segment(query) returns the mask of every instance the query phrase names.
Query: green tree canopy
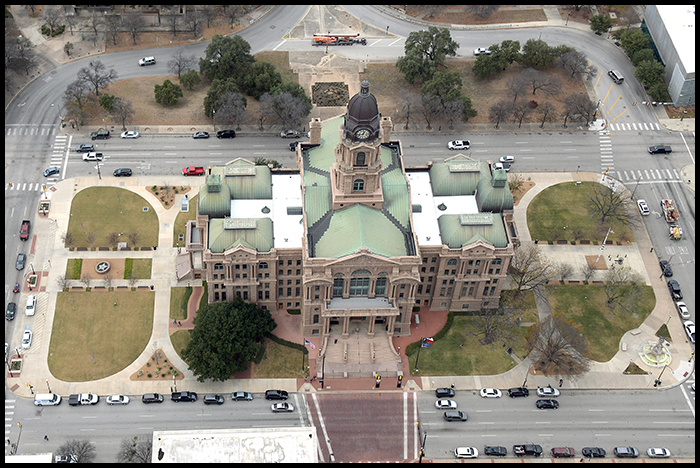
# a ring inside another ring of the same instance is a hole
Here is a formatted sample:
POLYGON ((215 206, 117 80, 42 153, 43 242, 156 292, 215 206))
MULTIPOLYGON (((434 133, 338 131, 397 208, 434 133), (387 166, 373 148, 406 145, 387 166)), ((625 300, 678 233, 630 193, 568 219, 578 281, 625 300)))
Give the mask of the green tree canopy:
POLYGON ((256 62, 250 69, 250 71, 243 77, 241 85, 241 90, 246 94, 258 100, 264 94, 271 91, 275 87, 282 83, 282 79, 280 74, 272 64, 268 62, 256 62))
POLYGON ((641 62, 647 60, 655 60, 654 54, 652 50, 648 48, 644 48, 635 52, 631 59, 634 66, 637 66, 641 62))
POLYGON ((557 53, 556 49, 549 46, 545 41, 538 39, 529 39, 523 47, 523 51, 521 57, 521 63, 526 66, 541 70, 548 68, 557 58, 557 53))
POLYGON ((101 96, 100 97, 98 101, 99 105, 109 112, 111 112, 113 108, 114 103, 117 98, 116 96, 107 94, 106 93, 101 96))
POLYGON ((189 90, 192 90, 192 87, 195 86, 201 82, 201 78, 199 74, 196 70, 189 70, 188 72, 181 75, 180 77, 180 81, 183 86, 187 86, 189 90))
POLYGON ((181 354, 200 383, 208 379, 216 381, 226 381, 236 373, 245 371, 260 348, 260 341, 266 333, 271 331, 277 326, 269 311, 261 309, 255 304, 247 303, 238 297, 231 302, 218 302, 209 304, 199 309, 194 321, 195 327, 190 333, 191 340, 181 354))
POLYGON ((461 95, 460 91, 462 86, 462 81, 458 72, 457 71, 441 72, 437 71, 430 80, 425 82, 421 89, 421 94, 428 94, 437 96, 443 106, 445 102, 457 100, 461 95))
POLYGON ((155 99, 157 103, 163 103, 167 105, 172 105, 176 104, 179 97, 183 97, 183 93, 181 87, 173 83, 169 80, 165 80, 162 85, 155 85, 155 99))
POLYGON ((613 23, 612 19, 609 15, 601 14, 593 15, 590 19, 590 26, 593 31, 597 33, 603 33, 608 31, 612 27, 613 23))
POLYGON ((665 71, 665 67, 660 63, 654 60, 645 60, 640 62, 635 69, 635 77, 647 88, 659 82, 663 81, 665 71))
POLYGON ((204 100, 204 110, 206 117, 213 118, 213 113, 220 98, 227 93, 239 93, 239 88, 234 79, 232 78, 222 80, 214 79, 204 100))
POLYGON ((250 44, 238 35, 231 37, 219 35, 215 35, 210 43, 205 50, 205 57, 199 60, 200 72, 211 81, 216 79, 223 80, 232 78, 240 85, 240 81, 249 71, 251 66, 255 61, 254 57, 250 54, 250 44))
POLYGON ((649 48, 650 42, 650 37, 640 29, 632 29, 621 32, 620 36, 621 48, 624 50, 628 57, 633 57, 635 53, 645 48, 649 48))
POLYGON ((421 30, 410 33, 404 47, 406 55, 397 60, 396 65, 409 83, 413 84, 416 78, 420 78, 424 82, 430 79, 438 67, 444 65, 445 58, 449 55, 455 57, 459 44, 452 39, 448 29, 431 26, 426 30, 421 30))

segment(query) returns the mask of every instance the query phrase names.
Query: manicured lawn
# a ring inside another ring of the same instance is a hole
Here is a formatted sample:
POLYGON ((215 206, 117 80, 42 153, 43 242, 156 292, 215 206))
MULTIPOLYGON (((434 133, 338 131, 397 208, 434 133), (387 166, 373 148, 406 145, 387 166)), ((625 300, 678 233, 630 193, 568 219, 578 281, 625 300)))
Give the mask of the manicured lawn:
POLYGON ((528 225, 532 238, 550 242, 556 239, 571 241, 585 240, 594 241, 600 244, 604 240, 608 228, 612 228, 614 233, 609 235, 608 240, 625 245, 630 241, 634 241, 634 237, 630 229, 627 225, 617 221, 609 222, 601 226, 597 221, 593 221, 586 207, 589 195, 598 184, 593 182, 583 182, 579 187, 573 182, 567 182, 549 187, 536 196, 529 205, 527 211, 527 217, 528 225))
POLYGON ((174 348, 178 354, 180 358, 184 360, 181 353, 188 345, 191 339, 189 330, 179 330, 170 335, 171 342, 174 348))
POLYGON ((85 237, 90 233, 94 233, 96 238, 94 243, 95 247, 110 247, 106 237, 112 232, 123 233, 119 239, 130 247, 134 247, 128 239, 128 233, 137 232, 139 237, 137 247, 157 245, 158 237, 158 223, 157 216, 151 205, 140 196, 128 190, 115 187, 90 187, 79 192, 73 199, 70 215, 70 221, 67 232, 72 235, 75 247, 90 247, 85 237), (148 211, 143 211, 143 207, 148 207, 148 211))
POLYGON ((524 327, 515 327, 514 332, 518 338, 513 342, 504 343, 500 342, 484 346, 479 343, 479 337, 471 335, 474 330, 474 318, 463 316, 455 316, 453 324, 448 333, 427 348, 421 348, 418 360, 419 373, 414 373, 416 354, 408 357, 412 375, 486 375, 499 374, 507 371, 514 367, 518 364, 505 352, 508 347, 512 347, 516 355, 522 358, 526 353, 525 335, 528 329, 524 327))
POLYGON ((132 265, 132 272, 135 278, 140 279, 147 279, 151 278, 152 260, 151 258, 134 258, 132 265))
MULTIPOLYGON (((189 208, 187 212, 179 212, 173 225, 173 247, 184 247, 185 243, 185 240, 181 241, 178 240, 178 235, 182 235, 184 240, 186 237, 186 223, 191 220, 195 220, 197 207, 197 195, 189 197, 189 208)), ((203 178, 201 182, 205 182, 203 178)))
POLYGON ((588 345, 587 356, 596 361, 605 362, 611 359, 619 349, 619 343, 623 334, 632 329, 639 327, 652 311, 656 301, 653 289, 649 286, 644 286, 645 295, 640 307, 635 313, 624 312, 618 308, 614 314, 609 312, 606 302, 606 296, 602 286, 594 285, 555 285, 547 287, 547 293, 552 312, 562 314, 565 319, 582 325, 588 345))
POLYGON ((49 371, 59 380, 78 382, 100 379, 121 371, 135 360, 147 346, 152 331, 154 303, 154 293, 150 291, 93 291, 89 292, 62 292, 58 293, 48 358, 49 371))
POLYGON ((170 314, 169 316, 170 320, 185 320, 187 317, 187 303, 192 293, 192 287, 171 287, 170 306, 170 314))
POLYGON ((308 354, 304 359, 304 371, 302 371, 302 351, 284 346, 266 338, 264 339, 265 353, 263 358, 260 364, 253 364, 252 378, 303 378, 308 376, 308 372, 305 367, 308 366, 308 354))
POLYGON ((82 264, 82 259, 72 258, 67 260, 66 272, 65 275, 67 279, 71 279, 76 280, 80 279, 80 276, 82 264))

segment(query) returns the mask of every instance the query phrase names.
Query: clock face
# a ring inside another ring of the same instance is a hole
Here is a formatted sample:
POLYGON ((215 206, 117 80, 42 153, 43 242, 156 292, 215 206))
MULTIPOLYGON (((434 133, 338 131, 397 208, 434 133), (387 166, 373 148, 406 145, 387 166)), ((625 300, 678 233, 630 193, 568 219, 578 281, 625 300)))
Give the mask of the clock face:
POLYGON ((355 136, 359 139, 367 139, 370 135, 370 131, 366 129, 359 129, 355 134, 355 136))

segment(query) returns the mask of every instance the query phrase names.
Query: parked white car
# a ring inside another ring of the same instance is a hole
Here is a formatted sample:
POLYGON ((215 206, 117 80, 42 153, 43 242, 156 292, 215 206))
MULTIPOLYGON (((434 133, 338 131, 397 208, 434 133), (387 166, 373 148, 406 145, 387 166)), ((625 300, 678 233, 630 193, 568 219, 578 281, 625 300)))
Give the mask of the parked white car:
POLYGON ((23 336, 21 344, 22 349, 26 349, 30 348, 32 339, 32 334, 31 330, 27 329, 23 332, 23 336))
POLYGON ((121 138, 139 138, 139 132, 135 131, 126 131, 121 133, 121 138))
POLYGON ((453 150, 465 150, 470 148, 470 142, 467 140, 455 140, 454 141, 450 141, 447 145, 448 149, 453 150))
POLYGON ((480 393, 481 397, 486 398, 499 398, 502 396, 502 392, 498 389, 490 388, 485 388, 480 391, 480 393))
POLYGON ((474 54, 475 56, 484 55, 491 55, 491 51, 487 48, 482 47, 474 49, 474 54))

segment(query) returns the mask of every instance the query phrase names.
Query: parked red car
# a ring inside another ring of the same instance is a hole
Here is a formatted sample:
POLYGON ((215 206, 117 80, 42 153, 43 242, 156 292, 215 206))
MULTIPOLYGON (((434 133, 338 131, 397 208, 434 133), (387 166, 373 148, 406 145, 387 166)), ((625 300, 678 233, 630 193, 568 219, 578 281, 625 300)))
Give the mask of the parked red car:
POLYGON ((182 173, 185 176, 199 176, 204 175, 204 169, 205 168, 201 167, 189 166, 191 167, 187 167, 183 168, 182 173))

